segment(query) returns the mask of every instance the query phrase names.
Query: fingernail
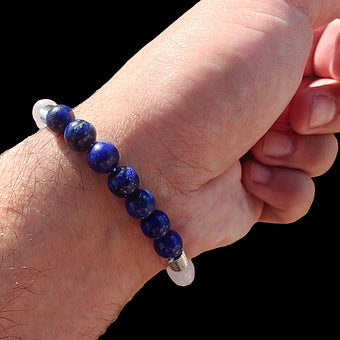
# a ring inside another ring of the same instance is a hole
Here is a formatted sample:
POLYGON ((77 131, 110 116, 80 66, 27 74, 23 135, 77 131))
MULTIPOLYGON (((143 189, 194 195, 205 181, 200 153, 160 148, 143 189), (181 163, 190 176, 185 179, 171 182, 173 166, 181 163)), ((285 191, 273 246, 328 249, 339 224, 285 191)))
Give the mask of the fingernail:
POLYGON ((267 184, 270 182, 272 175, 270 168, 256 162, 252 162, 250 169, 250 180, 258 184, 267 184))
POLYGON ((263 150, 264 155, 268 157, 281 157, 286 156, 292 152, 293 146, 292 140, 290 136, 289 137, 286 133, 275 131, 270 131, 265 135, 264 139, 263 150))
POLYGON ((313 101, 309 126, 311 128, 319 127, 327 124, 331 122, 333 119, 336 113, 336 105, 334 101, 334 100, 329 97, 322 95, 321 95, 313 97, 313 101))

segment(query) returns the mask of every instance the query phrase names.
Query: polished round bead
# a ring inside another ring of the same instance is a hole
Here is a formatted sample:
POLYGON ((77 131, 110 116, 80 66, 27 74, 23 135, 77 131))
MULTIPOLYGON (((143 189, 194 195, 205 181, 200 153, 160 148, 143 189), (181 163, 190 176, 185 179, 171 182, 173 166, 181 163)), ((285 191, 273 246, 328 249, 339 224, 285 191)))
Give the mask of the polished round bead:
POLYGON ((183 244, 182 240, 180 236, 177 232, 173 230, 169 230, 164 236, 158 239, 154 240, 154 247, 158 255, 160 256, 168 259, 175 258, 181 255, 183 246, 183 244))
POLYGON ((175 284, 179 286, 187 286, 191 284, 194 280, 195 276, 195 268, 193 262, 189 259, 187 259, 187 264, 185 269, 181 271, 176 271, 172 270, 169 266, 166 270, 168 275, 175 284))
POLYGON ((73 110, 69 107, 65 105, 61 104, 60 104, 51 108, 48 112, 46 116, 46 123, 49 129, 58 134, 63 134, 66 127, 69 123, 75 120, 75 116, 73 110))
POLYGON ((65 129, 64 133, 64 137, 67 144, 74 150, 79 151, 87 150, 95 143, 96 137, 96 131, 93 125, 85 120, 77 119, 68 124, 65 129))
POLYGON ((46 116, 49 109, 58 104, 52 100, 48 99, 41 99, 36 102, 33 107, 32 112, 33 118, 36 124, 39 129, 42 129, 46 127, 46 116))
POLYGON ((127 197, 126 202, 126 209, 130 216, 137 219, 143 219, 148 217, 152 213, 155 208, 155 200, 152 194, 148 190, 144 189, 137 189, 134 193, 127 197))
POLYGON ((87 156, 87 161, 90 167, 95 171, 99 173, 107 173, 112 172, 114 168, 118 165, 119 159, 119 153, 116 147, 112 143, 108 142, 99 141, 92 145, 89 150, 87 156))
POLYGON ((161 237, 163 236, 169 231, 170 227, 170 221, 167 215, 163 212, 159 210, 154 210, 149 217, 146 218, 141 221, 141 228, 144 234, 148 237, 152 239, 156 239, 161 237))
POLYGON ((119 197, 125 198, 132 194, 139 186, 140 182, 139 177, 137 173, 133 168, 126 166, 121 166, 114 169, 113 171, 109 176, 108 180, 108 184, 109 188, 113 194, 119 197))

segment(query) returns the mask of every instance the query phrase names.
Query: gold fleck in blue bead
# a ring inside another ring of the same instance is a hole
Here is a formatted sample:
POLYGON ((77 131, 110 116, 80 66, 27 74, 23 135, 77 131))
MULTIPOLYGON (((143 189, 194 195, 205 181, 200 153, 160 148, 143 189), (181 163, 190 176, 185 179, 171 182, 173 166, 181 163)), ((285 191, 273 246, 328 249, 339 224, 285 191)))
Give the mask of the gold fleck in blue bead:
POLYGON ((115 168, 108 178, 108 184, 109 188, 113 194, 121 198, 125 198, 132 194, 135 190, 139 188, 140 181, 139 177, 137 173, 133 168, 126 166, 122 166, 115 168))
POLYGON ((154 240, 154 247, 158 255, 160 256, 168 259, 175 258, 181 255, 183 246, 183 244, 182 240, 180 236, 177 232, 173 230, 169 230, 164 236, 158 239, 154 240))
POLYGON ((89 150, 87 156, 87 160, 90 167, 95 171, 99 173, 107 173, 112 172, 114 168, 118 165, 119 159, 119 154, 117 149, 112 143, 108 142, 99 141, 92 145, 89 150))
POLYGON ((63 134, 65 129, 67 125, 75 119, 75 116, 73 110, 69 107, 65 105, 61 104, 60 104, 53 107, 47 112, 46 119, 46 123, 48 127, 49 128, 54 132, 58 134, 63 134))
POLYGON ((150 216, 146 218, 141 221, 141 228, 144 234, 148 237, 152 239, 156 239, 161 237, 163 236, 169 231, 170 227, 170 221, 167 215, 163 212, 159 210, 154 210, 150 215, 150 216))
POLYGON ((144 189, 138 189, 131 195, 127 197, 126 202, 126 209, 130 216, 137 219, 143 219, 147 217, 152 213, 155 208, 155 200, 152 194, 148 190, 144 189))
POLYGON ((85 120, 77 119, 68 124, 65 129, 64 134, 64 138, 67 144, 73 149, 77 151, 82 151, 87 150, 95 143, 96 139, 96 131, 93 125, 85 120))

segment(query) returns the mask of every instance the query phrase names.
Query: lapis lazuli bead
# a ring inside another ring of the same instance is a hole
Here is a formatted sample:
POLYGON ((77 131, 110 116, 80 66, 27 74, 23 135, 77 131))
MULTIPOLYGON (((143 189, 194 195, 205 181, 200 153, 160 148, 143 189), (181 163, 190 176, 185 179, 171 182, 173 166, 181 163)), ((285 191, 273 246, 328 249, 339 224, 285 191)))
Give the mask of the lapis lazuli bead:
POLYGON ((148 237, 152 239, 156 239, 161 237, 165 235, 170 229, 170 221, 167 215, 163 212, 159 210, 154 210, 149 217, 146 218, 141 221, 141 228, 144 234, 148 237))
POLYGON ((119 159, 119 153, 116 147, 112 143, 108 142, 99 141, 92 145, 89 150, 87 156, 87 161, 90 167, 95 171, 99 173, 107 173, 112 172, 114 168, 118 165, 119 159))
POLYGON ((122 166, 115 168, 108 178, 108 184, 109 188, 113 194, 119 197, 125 198, 132 194, 136 190, 139 188, 140 181, 139 177, 137 173, 133 168, 126 166, 122 166))
POLYGON ((49 129, 58 134, 63 134, 66 127, 69 123, 75 120, 75 116, 73 110, 69 107, 65 105, 61 104, 60 104, 53 107, 47 112, 46 119, 46 123, 49 129))
POLYGON ((92 124, 84 120, 76 119, 67 125, 64 132, 64 136, 65 140, 69 146, 73 149, 77 151, 82 151, 87 150, 95 143, 96 139, 96 130, 92 124))
POLYGON ((155 200, 152 194, 148 190, 144 189, 137 189, 133 194, 127 197, 126 202, 126 209, 130 216, 137 219, 143 219, 147 217, 152 213, 155 208, 155 200))
POLYGON ((158 239, 154 240, 154 247, 158 255, 160 256, 168 259, 175 258, 181 255, 183 246, 183 244, 182 240, 180 236, 177 232, 173 230, 169 230, 164 236, 158 239))

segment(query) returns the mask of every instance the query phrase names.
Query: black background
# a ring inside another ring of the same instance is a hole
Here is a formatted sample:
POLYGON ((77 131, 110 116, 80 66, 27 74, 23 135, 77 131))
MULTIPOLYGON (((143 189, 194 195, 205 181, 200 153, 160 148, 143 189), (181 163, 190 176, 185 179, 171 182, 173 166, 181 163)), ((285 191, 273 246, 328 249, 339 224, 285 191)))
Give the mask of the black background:
MULTIPOLYGON (((326 334, 338 334, 339 272, 339 257, 337 233, 339 226, 339 199, 340 179, 338 175, 340 164, 337 160, 335 165, 325 176, 315 179, 316 197, 309 214, 297 222, 289 225, 256 224, 246 237, 232 245, 201 255, 194 260, 197 274, 195 282, 189 287, 181 288, 171 283, 165 273, 161 273, 147 284, 124 309, 118 319, 100 339, 121 339, 132 338, 138 335, 152 339, 158 339, 166 334, 175 338, 194 337, 209 333, 212 338, 243 338, 243 333, 275 339, 283 335, 289 337, 320 333, 324 339, 326 334)), ((89 2, 76 8, 70 1, 67 6, 59 2, 49 5, 9 5, 2 9, 2 59, 1 152, 37 131, 31 116, 31 107, 39 98, 49 98, 72 107, 84 100, 109 79, 127 60, 196 2, 184 0, 165 0, 144 2, 89 2)))

